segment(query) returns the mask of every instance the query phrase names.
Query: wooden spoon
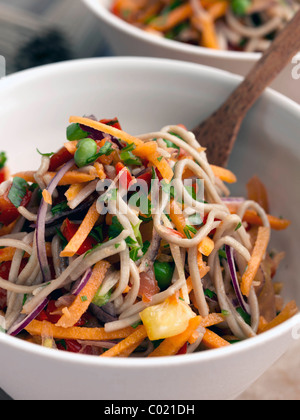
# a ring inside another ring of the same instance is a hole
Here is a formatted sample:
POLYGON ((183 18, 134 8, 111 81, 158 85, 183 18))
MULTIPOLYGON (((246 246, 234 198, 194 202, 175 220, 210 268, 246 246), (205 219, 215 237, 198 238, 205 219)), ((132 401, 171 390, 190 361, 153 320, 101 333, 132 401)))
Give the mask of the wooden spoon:
POLYGON ((247 113, 264 91, 291 60, 300 50, 300 10, 274 41, 271 46, 263 55, 241 84, 235 90, 221 107, 210 117, 193 130, 196 137, 201 146, 207 148, 207 155, 210 163, 221 166, 226 166, 233 148, 242 123, 247 113))

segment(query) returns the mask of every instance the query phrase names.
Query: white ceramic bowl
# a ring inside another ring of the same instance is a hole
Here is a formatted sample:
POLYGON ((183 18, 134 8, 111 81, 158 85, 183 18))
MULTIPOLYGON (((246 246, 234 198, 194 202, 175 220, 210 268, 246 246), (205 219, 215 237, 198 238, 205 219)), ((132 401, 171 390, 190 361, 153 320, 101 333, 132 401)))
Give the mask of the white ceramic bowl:
MULTIPOLYGON (((83 0, 86 4, 100 19, 100 26, 99 26, 111 47, 113 52, 117 55, 157 57, 188 61, 214 67, 245 76, 260 57, 260 53, 252 53, 229 51, 218 51, 211 49, 185 44, 175 41, 159 37, 139 29, 113 15, 110 11, 113 0, 83 0)), ((300 63, 300 53, 287 67, 271 86, 300 104, 300 68, 296 65, 300 63)))
MULTIPOLYGON (((119 117, 125 130, 134 134, 159 129, 166 124, 183 123, 190 128, 211 113, 228 95, 241 79, 221 71, 193 64, 168 60, 127 58, 108 59, 92 59, 58 64, 23 72, 3 79, 0 83, 0 130, 1 148, 8 151, 10 165, 13 171, 24 169, 36 169, 40 159, 35 148, 43 152, 55 151, 65 139, 65 131, 70 115, 96 114, 100 118, 119 117)), ((183 400, 232 399, 240 394, 285 353, 300 331, 300 315, 268 333, 225 349, 177 357, 153 359, 119 359, 105 360, 89 356, 72 354, 46 349, 0 333, 0 357, 1 363, 0 386, 15 399, 60 399, 183 400)), ((300 287, 298 282, 298 250, 300 232, 299 219, 300 193, 294 182, 299 179, 300 157, 299 139, 300 123, 300 106, 272 91, 268 91, 258 103, 245 121, 230 164, 239 177, 239 183, 233 194, 244 194, 246 181, 255 173, 262 177, 270 191, 273 211, 277 215, 281 214, 293 221, 293 227, 287 232, 274 236, 274 245, 287 252, 286 265, 278 278, 286 283, 285 295, 287 299, 296 298, 300 304, 300 287)))

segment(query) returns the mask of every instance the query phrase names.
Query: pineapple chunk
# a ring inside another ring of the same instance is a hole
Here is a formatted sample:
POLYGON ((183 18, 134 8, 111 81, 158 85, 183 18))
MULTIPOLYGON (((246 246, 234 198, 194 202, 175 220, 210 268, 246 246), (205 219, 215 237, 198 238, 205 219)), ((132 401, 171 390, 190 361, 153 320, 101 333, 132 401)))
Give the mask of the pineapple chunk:
POLYGON ((141 319, 146 329, 148 336, 151 341, 168 338, 180 334, 185 331, 188 327, 190 319, 196 316, 196 315, 191 309, 188 304, 174 296, 172 296, 162 303, 147 308, 140 313, 141 319))

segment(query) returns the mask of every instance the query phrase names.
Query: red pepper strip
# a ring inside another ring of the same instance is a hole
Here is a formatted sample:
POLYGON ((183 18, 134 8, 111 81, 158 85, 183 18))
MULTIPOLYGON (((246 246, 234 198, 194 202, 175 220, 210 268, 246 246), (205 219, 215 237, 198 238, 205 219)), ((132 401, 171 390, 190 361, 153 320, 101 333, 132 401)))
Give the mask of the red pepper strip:
MULTIPOLYGON (((18 218, 20 214, 19 213, 17 208, 11 202, 8 197, 9 193, 9 189, 7 192, 0 197, 0 223, 5 225, 6 226, 10 225, 13 222, 18 218)), ((33 193, 29 190, 28 189, 21 203, 21 206, 26 207, 30 201, 32 194, 33 193)))
POLYGON ((77 341, 75 340, 66 339, 57 342, 57 347, 59 350, 73 353, 79 353, 87 355, 95 355, 91 346, 84 346, 77 341))
POLYGON ((188 346, 186 342, 183 347, 178 351, 177 355, 182 355, 187 354, 187 350, 188 346))
POLYGON ((119 180, 121 187, 127 190, 128 190, 130 184, 133 180, 134 179, 130 173, 128 169, 123 163, 119 162, 120 163, 117 163, 115 168, 118 176, 122 170, 123 171, 124 171, 119 180))
POLYGON ((147 184, 148 188, 148 192, 149 190, 151 185, 152 177, 152 173, 150 169, 149 171, 144 173, 144 174, 141 175, 136 178, 138 180, 144 181, 147 184))
POLYGON ((64 147, 63 147, 56 153, 51 157, 50 162, 49 171, 55 171, 60 167, 71 160, 73 157, 71 153, 64 147))
POLYGON ((164 228, 167 229, 170 233, 171 234, 177 236, 178 236, 183 239, 186 237, 181 233, 173 229, 166 227, 168 228, 164 228))
POLYGON ((120 130, 122 130, 121 126, 117 117, 113 119, 103 119, 99 121, 103 124, 105 124, 111 126, 120 130))
MULTIPOLYGON (((69 243, 73 237, 76 233, 80 226, 76 224, 71 222, 67 219, 63 222, 62 231, 63 236, 67 239, 69 243)), ((77 252, 78 255, 82 255, 93 248, 97 243, 97 242, 93 237, 89 236, 84 242, 77 252)))
MULTIPOLYGON (((0 264, 0 277, 5 280, 8 280, 10 271, 11 269, 12 261, 7 261, 9 262, 4 262, 0 264)), ((5 309, 7 305, 7 291, 3 289, 0 288, 0 310, 5 310, 5 309)), ((28 260, 27 259, 23 259, 20 266, 19 272, 20 274, 27 264, 28 260)))
POLYGON ((0 169, 0 184, 6 180, 6 172, 5 168, 6 167, 0 169))
MULTIPOLYGON (((61 313, 59 313, 55 300, 50 300, 47 306, 40 314, 36 319, 36 320, 41 321, 47 321, 53 324, 57 323, 61 317, 61 313)), ((86 312, 80 319, 76 325, 74 326, 82 326, 86 325, 87 321, 91 319, 92 315, 88 312, 86 312)))

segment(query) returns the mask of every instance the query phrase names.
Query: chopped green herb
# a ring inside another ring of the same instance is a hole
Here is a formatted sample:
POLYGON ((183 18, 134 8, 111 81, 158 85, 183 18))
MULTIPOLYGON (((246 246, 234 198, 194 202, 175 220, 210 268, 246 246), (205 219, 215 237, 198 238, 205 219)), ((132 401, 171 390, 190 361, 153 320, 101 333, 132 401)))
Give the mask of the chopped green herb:
POLYGON ((74 123, 67 127, 67 139, 70 141, 80 140, 85 138, 89 136, 89 133, 88 133, 84 131, 80 128, 80 124, 76 123, 74 123))
POLYGON ((99 152, 96 154, 87 159, 87 164, 89 164, 93 163, 100 157, 106 155, 104 156, 109 156, 110 154, 114 152, 114 150, 111 143, 110 142, 106 142, 104 146, 100 148, 99 152))
POLYGON ((145 241, 143 245, 142 251, 144 255, 145 255, 149 248, 151 244, 149 241, 145 241))
POLYGON ((133 149, 134 151, 136 147, 134 144, 131 144, 126 147, 122 149, 120 156, 121 159, 126 166, 130 165, 141 166, 142 166, 142 161, 132 153, 133 149))
POLYGON ((131 324, 132 328, 136 329, 138 326, 142 325, 142 322, 140 321, 136 322, 136 323, 132 325, 131 324))
POLYGON ((203 218, 199 215, 201 214, 196 213, 195 214, 189 217, 188 220, 190 224, 190 225, 199 226, 203 225, 203 218))
POLYGON ((65 202, 60 203, 57 205, 53 207, 52 207, 51 211, 53 215, 56 215, 62 213, 67 210, 69 210, 68 204, 67 201, 63 201, 65 202))
POLYGON ((2 169, 4 167, 7 160, 7 158, 5 152, 0 152, 0 169, 2 169))
POLYGON ((103 232, 103 225, 100 225, 96 227, 90 232, 90 236, 94 238, 98 243, 102 243, 104 239, 103 232))
POLYGON ((67 240, 59 229, 56 226, 55 231, 56 229, 56 234, 58 235, 61 240, 62 246, 62 247, 64 250, 67 245, 68 245, 68 241, 67 240))
POLYGON ((96 294, 92 302, 93 303, 99 307, 101 307, 107 304, 109 301, 112 294, 112 290, 111 290, 104 295, 101 295, 101 288, 103 287, 100 287, 96 293, 96 294))
POLYGON ((17 208, 20 206, 29 188, 27 183, 24 179, 17 177, 13 178, 13 182, 9 192, 8 197, 12 204, 17 208))
POLYGON ((251 325, 251 316, 244 311, 241 307, 240 307, 236 309, 237 311, 241 316, 245 322, 249 325, 251 325))
POLYGON ((44 157, 52 157, 55 153, 52 152, 48 153, 43 153, 38 150, 40 149, 36 149, 39 154, 44 157))
POLYGON ((164 192, 170 196, 170 198, 176 199, 176 194, 174 186, 172 186, 169 184, 164 180, 163 179, 160 183, 161 187, 163 191, 164 192))
POLYGON ((192 237, 190 233, 190 232, 194 234, 197 234, 197 228, 196 230, 193 226, 187 225, 186 226, 184 229, 184 232, 188 239, 192 239, 192 237))
POLYGON ((221 311, 222 315, 226 317, 230 315, 230 312, 226 310, 223 310, 221 311))
POLYGON ((237 231, 242 227, 242 223, 240 222, 237 226, 235 230, 236 231, 237 231))
POLYGON ((180 150, 180 147, 178 146, 174 143, 168 140, 164 140, 165 144, 166 142, 167 148, 174 148, 180 150))
POLYGON ((62 340, 58 340, 57 343, 58 344, 60 344, 66 351, 67 349, 67 345, 65 340, 63 338, 62 340))
POLYGON ((223 248, 221 251, 220 249, 218 253, 220 258, 223 259, 227 260, 227 255, 225 250, 223 248))
POLYGON ((206 289, 204 293, 205 293, 205 296, 211 299, 213 299, 217 297, 217 296, 214 292, 209 289, 206 289))
POLYGON ((87 296, 81 296, 81 300, 82 302, 86 302, 88 300, 87 296))

